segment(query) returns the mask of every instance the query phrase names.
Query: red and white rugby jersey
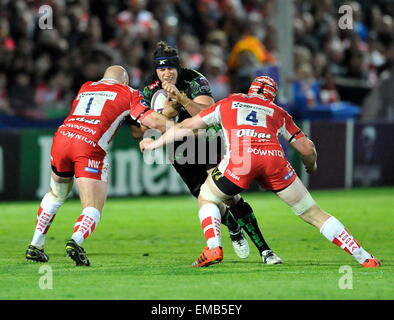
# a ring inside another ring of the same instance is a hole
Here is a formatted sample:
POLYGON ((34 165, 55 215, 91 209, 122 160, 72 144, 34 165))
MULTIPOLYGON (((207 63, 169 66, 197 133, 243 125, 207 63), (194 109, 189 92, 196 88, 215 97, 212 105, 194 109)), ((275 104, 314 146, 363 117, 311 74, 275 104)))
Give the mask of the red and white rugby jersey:
POLYGON ((256 94, 249 95, 241 94, 233 94, 199 113, 204 122, 209 126, 216 124, 221 124, 223 128, 226 145, 228 150, 240 149, 246 146, 256 148, 269 146, 282 148, 277 136, 282 136, 291 143, 300 138, 305 136, 298 126, 294 122, 289 114, 282 108, 256 94))
POLYGON ((83 135, 97 143, 102 149, 106 150, 110 142, 123 120, 130 114, 135 120, 140 121, 153 111, 146 106, 143 101, 143 95, 138 91, 126 85, 121 84, 114 80, 104 79, 94 82, 89 81, 83 84, 79 92, 73 101, 72 108, 70 113, 58 130, 68 131, 83 135))

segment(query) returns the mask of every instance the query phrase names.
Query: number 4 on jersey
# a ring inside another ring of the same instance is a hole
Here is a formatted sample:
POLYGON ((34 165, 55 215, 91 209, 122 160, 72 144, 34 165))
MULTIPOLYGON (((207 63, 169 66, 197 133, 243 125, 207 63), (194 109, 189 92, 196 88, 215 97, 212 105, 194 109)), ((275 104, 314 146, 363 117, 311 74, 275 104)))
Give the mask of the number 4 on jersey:
POLYGON ((233 109, 237 109, 237 125, 245 125, 254 126, 267 127, 267 116, 273 117, 274 109, 269 107, 253 104, 249 104, 236 101, 237 102, 233 102, 232 107, 233 109))
POLYGON ((252 122, 253 125, 257 125, 258 124, 257 113, 256 111, 252 111, 247 115, 246 120, 252 122))

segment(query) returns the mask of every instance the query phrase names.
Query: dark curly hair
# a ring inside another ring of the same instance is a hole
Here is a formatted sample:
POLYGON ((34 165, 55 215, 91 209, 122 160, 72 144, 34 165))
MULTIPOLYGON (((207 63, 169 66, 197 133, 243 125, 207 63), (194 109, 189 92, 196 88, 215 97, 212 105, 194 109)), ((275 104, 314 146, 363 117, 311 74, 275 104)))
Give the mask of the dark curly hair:
POLYGON ((161 42, 158 42, 157 47, 154 53, 154 58, 167 57, 171 57, 178 56, 178 52, 177 49, 172 47, 168 45, 163 41, 159 41, 161 42))

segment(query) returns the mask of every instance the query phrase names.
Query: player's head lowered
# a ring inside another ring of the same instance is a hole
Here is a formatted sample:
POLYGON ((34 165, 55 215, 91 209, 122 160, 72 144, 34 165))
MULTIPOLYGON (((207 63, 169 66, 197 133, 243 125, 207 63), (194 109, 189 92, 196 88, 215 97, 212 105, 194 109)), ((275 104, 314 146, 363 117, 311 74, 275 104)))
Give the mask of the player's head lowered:
POLYGON ((103 79, 110 79, 115 80, 123 84, 128 85, 129 83, 129 77, 127 71, 122 66, 118 65, 113 65, 109 67, 108 67, 105 72, 103 76, 103 79))
POLYGON ((168 45, 165 42, 161 41, 157 43, 157 47, 154 53, 154 65, 156 72, 157 76, 161 82, 167 81, 173 84, 177 84, 176 83, 180 69, 180 61, 178 51, 174 48, 168 45))
POLYGON ((254 79, 251 84, 248 93, 248 95, 257 94, 261 95, 266 99, 270 101, 274 100, 276 96, 278 88, 278 86, 275 81, 271 78, 267 76, 261 76, 254 79))

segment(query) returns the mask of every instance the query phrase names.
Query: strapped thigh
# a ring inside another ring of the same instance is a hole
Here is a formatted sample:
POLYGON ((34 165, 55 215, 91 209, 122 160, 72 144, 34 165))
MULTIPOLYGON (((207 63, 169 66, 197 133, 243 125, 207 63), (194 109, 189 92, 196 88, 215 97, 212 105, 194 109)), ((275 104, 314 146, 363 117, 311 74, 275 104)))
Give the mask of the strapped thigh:
POLYGON ((298 177, 297 177, 292 184, 283 190, 276 193, 280 198, 292 208, 296 215, 301 215, 309 209, 316 204, 314 200, 311 196, 309 192, 298 177))
POLYGON ((208 176, 205 182, 201 187, 200 196, 203 200, 207 200, 218 204, 219 203, 232 197, 236 194, 244 190, 235 185, 225 177, 221 173, 216 167, 208 176))

